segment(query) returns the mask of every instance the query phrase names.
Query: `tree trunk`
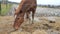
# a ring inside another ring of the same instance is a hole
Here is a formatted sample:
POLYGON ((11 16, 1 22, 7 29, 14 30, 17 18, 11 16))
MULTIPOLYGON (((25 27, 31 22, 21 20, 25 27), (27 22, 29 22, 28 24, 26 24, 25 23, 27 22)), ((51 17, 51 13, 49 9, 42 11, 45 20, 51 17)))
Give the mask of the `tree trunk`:
POLYGON ((8 0, 6 0, 6 9, 8 7, 7 4, 8 4, 8 0))
POLYGON ((0 16, 1 14, 1 1, 0 3, 0 16))

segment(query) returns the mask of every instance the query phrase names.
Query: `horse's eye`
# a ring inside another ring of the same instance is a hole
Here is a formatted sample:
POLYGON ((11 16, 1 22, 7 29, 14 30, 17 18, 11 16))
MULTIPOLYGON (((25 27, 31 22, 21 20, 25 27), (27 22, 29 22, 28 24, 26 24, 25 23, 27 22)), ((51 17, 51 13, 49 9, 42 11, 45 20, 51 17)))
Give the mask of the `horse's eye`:
POLYGON ((22 12, 23 11, 19 12, 22 13, 22 12))
POLYGON ((19 12, 22 13, 22 11, 19 12))

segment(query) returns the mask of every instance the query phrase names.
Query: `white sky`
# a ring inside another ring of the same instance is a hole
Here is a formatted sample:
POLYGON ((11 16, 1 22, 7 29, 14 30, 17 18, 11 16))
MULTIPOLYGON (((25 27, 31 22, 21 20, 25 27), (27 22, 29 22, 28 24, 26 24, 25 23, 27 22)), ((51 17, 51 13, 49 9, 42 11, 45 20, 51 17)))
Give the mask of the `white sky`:
MULTIPOLYGON (((60 5, 60 0, 37 0, 37 4, 41 4, 46 5, 44 4, 48 5, 46 4, 56 5, 60 5)), ((14 2, 18 2, 18 3, 22 0, 8 0, 14 2)))

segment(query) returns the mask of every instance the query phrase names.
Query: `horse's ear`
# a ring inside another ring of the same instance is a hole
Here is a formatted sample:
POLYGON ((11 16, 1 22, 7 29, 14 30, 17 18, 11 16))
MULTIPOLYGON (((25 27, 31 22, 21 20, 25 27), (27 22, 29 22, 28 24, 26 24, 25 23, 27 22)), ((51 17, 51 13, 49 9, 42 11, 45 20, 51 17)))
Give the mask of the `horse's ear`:
POLYGON ((16 11, 16 8, 13 9, 16 11))

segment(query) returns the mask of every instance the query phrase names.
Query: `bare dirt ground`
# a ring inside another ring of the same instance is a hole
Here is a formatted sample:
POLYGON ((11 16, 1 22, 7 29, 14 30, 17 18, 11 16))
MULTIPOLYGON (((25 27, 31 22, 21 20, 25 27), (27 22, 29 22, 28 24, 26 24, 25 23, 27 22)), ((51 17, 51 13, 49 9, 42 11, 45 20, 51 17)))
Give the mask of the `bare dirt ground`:
MULTIPOLYGON (((15 32, 10 32, 11 31, 15 29, 13 28, 14 18, 13 16, 0 16, 0 34, 60 34, 60 17, 52 17, 52 18, 49 17, 35 17, 34 24, 29 24, 29 21, 25 20, 25 22, 21 25, 20 29, 18 31, 15 31, 15 32), (53 20, 54 19, 55 20, 55 23, 51 23, 49 22, 49 19, 52 19, 53 20), (9 33, 10 32, 10 33, 9 33)), ((31 22, 31 21, 30 22, 31 22)))

